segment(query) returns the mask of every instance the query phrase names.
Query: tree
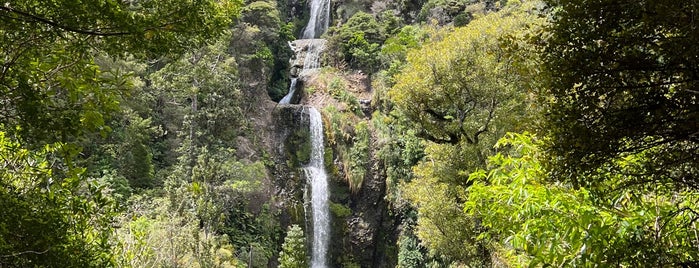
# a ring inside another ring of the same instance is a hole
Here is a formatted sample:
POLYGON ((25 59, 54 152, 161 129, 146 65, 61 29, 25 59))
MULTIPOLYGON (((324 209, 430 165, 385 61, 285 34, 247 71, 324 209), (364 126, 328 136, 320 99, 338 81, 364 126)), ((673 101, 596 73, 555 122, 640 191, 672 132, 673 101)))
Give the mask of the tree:
POLYGON ((370 73, 374 72, 379 64, 378 56, 380 51, 380 47, 386 38, 386 30, 384 26, 377 21, 375 17, 370 14, 363 12, 358 12, 351 17, 346 23, 341 26, 328 28, 328 47, 327 52, 332 58, 341 61, 334 64, 336 65, 343 63, 347 64, 351 67, 363 70, 370 73))
POLYGON ((235 58, 227 52, 227 44, 232 37, 231 32, 227 32, 209 45, 195 49, 185 54, 178 60, 170 63, 150 76, 154 91, 160 93, 163 99, 178 117, 181 129, 173 129, 173 131, 182 131, 187 134, 179 136, 189 139, 196 146, 206 145, 229 146, 233 144, 233 139, 241 133, 244 126, 241 105, 242 92, 239 88, 238 66, 235 58))
MULTIPOLYGON (((495 145, 503 151, 489 158, 489 168, 472 173, 469 178, 472 182, 463 212, 481 219, 486 231, 478 237, 499 252, 500 261, 512 266, 545 267, 581 266, 652 267, 692 267, 698 265, 699 255, 697 236, 697 195, 692 191, 676 192, 671 189, 641 193, 627 189, 609 202, 599 202, 586 188, 575 189, 569 184, 549 181, 542 161, 547 156, 541 151, 546 141, 528 133, 509 133, 495 145)), ((632 170, 640 164, 638 156, 620 160, 621 173, 630 174, 621 176, 634 177, 632 170)), ((607 169, 603 175, 613 179, 623 179, 607 169)))
POLYGON ((396 83, 388 93, 395 106, 395 113, 405 118, 425 144, 425 158, 413 168, 414 179, 401 187, 405 196, 417 209, 419 215, 416 234, 432 256, 464 265, 475 266, 489 265, 491 257, 487 244, 475 238, 483 231, 478 218, 462 214, 463 200, 468 197, 469 172, 485 166, 487 156, 493 153, 492 146, 506 131, 524 128, 537 112, 532 103, 532 95, 538 85, 534 82, 535 65, 538 59, 532 48, 524 46, 527 35, 534 33, 542 22, 536 15, 534 2, 526 2, 474 20, 468 26, 444 33, 441 38, 425 44, 419 49, 408 53, 408 63, 396 78, 396 83))
POLYGON ((58 143, 45 146, 43 149, 34 151, 23 148, 20 143, 0 131, 0 180, 0 205, 3 211, 0 220, 0 267, 108 267, 113 264, 110 254, 111 219, 114 214, 113 205, 107 197, 103 195, 95 180, 85 181, 84 169, 71 166, 70 162, 64 160, 63 154, 71 152, 70 146, 58 143))
POLYGON ((308 268, 308 263, 306 254, 305 241, 305 237, 302 229, 297 225, 293 225, 288 228, 287 235, 282 246, 282 251, 279 258, 280 264, 279 268, 308 268))
POLYGON ((11 1, 0 6, 0 62, 2 69, 0 76, 0 120, 11 133, 19 132, 22 138, 34 142, 68 141, 83 133, 91 131, 110 132, 104 123, 109 113, 118 109, 118 96, 129 89, 118 80, 105 75, 95 63, 94 56, 102 51, 113 57, 135 55, 142 59, 162 55, 182 53, 188 47, 204 44, 210 38, 217 35, 230 23, 240 4, 235 1, 146 1, 136 2, 87 0, 79 2, 69 1, 11 1))
POLYGON ((699 190, 699 136, 697 132, 699 128, 699 48, 695 44, 699 42, 699 34, 695 19, 699 6, 691 1, 652 0, 648 1, 620 1, 610 0, 588 1, 573 0, 569 1, 546 0, 552 11, 552 22, 546 31, 551 35, 544 39, 546 69, 551 78, 551 95, 548 122, 545 127, 550 131, 552 142, 548 150, 551 156, 552 177, 572 182, 576 185, 596 188, 605 182, 597 180, 611 178, 595 175, 602 169, 616 170, 607 164, 630 155, 641 153, 645 155, 643 168, 636 171, 638 176, 627 178, 622 187, 645 187, 655 183, 669 183, 681 188, 685 187, 699 190))
MULTIPOLYGON (((525 64, 516 60, 528 58, 529 62, 537 62, 532 50, 522 47, 516 48, 521 55, 513 55, 513 51, 504 48, 504 44, 519 45, 507 43, 519 39, 521 43, 524 36, 541 21, 534 15, 512 7, 506 10, 486 16, 475 21, 469 26, 455 29, 453 33, 447 34, 443 40, 434 42, 408 54, 408 63, 396 78, 396 85, 390 90, 389 95, 397 109, 414 122, 417 128, 422 130, 419 136, 436 143, 453 145, 463 142, 477 145, 484 135, 498 131, 506 124, 513 126, 523 117, 528 95, 535 88, 531 74, 523 73, 517 64, 525 64)), ((529 3, 525 9, 534 7, 529 3)))
MULTIPOLYGON (((97 132, 103 137, 112 131, 107 121, 113 113, 121 109, 120 103, 133 86, 128 81, 129 74, 109 71, 100 61, 105 58, 146 60, 164 56, 175 57, 192 47, 207 43, 211 37, 217 36, 230 24, 241 3, 234 0, 175 1, 120 1, 116 0, 56 1, 30 1, 9 1, 0 6, 0 131, 0 158, 3 168, 0 172, 0 202, 5 212, 0 220, 0 266, 19 267, 108 267, 113 265, 109 239, 113 231, 111 205, 96 182, 80 166, 88 155, 81 154, 77 144, 85 144, 97 132)), ((147 119, 134 114, 134 118, 144 120, 133 125, 132 142, 121 147, 135 158, 121 164, 126 165, 134 160, 144 162, 128 174, 130 179, 144 178, 147 185, 153 174, 152 157, 146 143, 147 119)))

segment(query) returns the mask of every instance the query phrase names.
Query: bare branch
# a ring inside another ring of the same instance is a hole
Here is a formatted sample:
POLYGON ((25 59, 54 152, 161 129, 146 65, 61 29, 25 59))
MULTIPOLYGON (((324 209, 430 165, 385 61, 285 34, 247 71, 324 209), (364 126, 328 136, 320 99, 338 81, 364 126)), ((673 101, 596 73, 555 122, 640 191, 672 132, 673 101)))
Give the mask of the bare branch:
POLYGON ((34 254, 39 255, 47 253, 50 249, 50 247, 43 251, 33 251, 31 250, 20 252, 7 255, 0 255, 0 258, 7 258, 16 257, 20 255, 27 254, 34 254))

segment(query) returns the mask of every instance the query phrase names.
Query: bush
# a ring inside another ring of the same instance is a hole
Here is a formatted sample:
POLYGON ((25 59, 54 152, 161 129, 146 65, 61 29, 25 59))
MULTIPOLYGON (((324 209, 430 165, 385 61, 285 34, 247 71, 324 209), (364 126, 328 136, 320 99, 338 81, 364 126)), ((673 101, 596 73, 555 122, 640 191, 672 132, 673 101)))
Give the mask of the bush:
POLYGON ((308 268, 308 259, 306 255, 305 241, 305 237, 302 229, 297 225, 293 225, 288 228, 287 235, 282 246, 282 250, 279 259, 280 263, 279 268, 308 268))

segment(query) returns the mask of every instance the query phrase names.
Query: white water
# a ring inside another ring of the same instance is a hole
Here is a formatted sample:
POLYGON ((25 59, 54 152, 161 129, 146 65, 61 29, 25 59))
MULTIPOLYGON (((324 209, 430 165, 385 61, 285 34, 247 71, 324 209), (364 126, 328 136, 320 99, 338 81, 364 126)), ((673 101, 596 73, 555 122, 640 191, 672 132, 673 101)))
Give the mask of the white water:
POLYGON ((301 75, 307 75, 313 71, 317 71, 320 67, 320 54, 324 48, 325 44, 325 39, 312 39, 308 41, 307 46, 307 50, 305 54, 303 69, 301 72, 301 75))
MULTIPOLYGON (((306 75, 310 72, 317 71, 320 67, 320 53, 324 48, 325 40, 319 39, 315 39, 326 31, 329 25, 330 13, 330 0, 311 0, 310 3, 311 11, 309 20, 301 36, 302 39, 308 39, 304 60, 303 67, 299 74, 300 75, 306 75)), ((288 94, 283 97, 278 104, 289 104, 296 88, 296 78, 292 78, 291 84, 288 94)), ((291 50, 294 50, 294 46, 290 43, 291 50)))
MULTIPOLYGON (((310 126, 310 137, 312 146, 310 163, 303 169, 307 180, 311 187, 311 199, 313 239, 312 246, 311 268, 327 268, 326 258, 330 235, 330 223, 327 173, 324 166, 324 155, 323 128, 320 113, 311 106, 309 110, 310 126)), ((307 75, 309 71, 317 71, 320 67, 320 53, 324 48, 325 40, 316 38, 323 34, 328 28, 330 15, 330 0, 311 0, 311 14, 307 25, 302 35, 303 43, 307 43, 303 65, 299 76, 307 75)), ((289 104, 295 91, 298 77, 293 77, 290 84, 289 93, 278 103, 283 104, 289 104)), ((290 48, 294 51, 296 46, 290 43, 290 48)))
POLYGON ((313 238, 311 268, 323 268, 327 267, 326 260, 330 231, 329 203, 328 202, 328 187, 327 174, 324 167, 324 155, 323 129, 321 117, 319 112, 315 108, 311 107, 309 111, 310 123, 310 135, 312 146, 310 163, 304 169, 308 181, 311 185, 311 197, 313 220, 313 238))
POLYGON ((291 79, 291 81, 288 94, 283 97, 279 102, 279 104, 290 104, 291 99, 293 96, 293 95, 295 92, 297 81, 298 78, 295 77, 291 79))
POLYGON ((330 12, 330 0, 311 0, 311 11, 309 20, 307 25, 303 32, 302 39, 313 39, 318 37, 324 33, 327 29, 329 24, 330 12))

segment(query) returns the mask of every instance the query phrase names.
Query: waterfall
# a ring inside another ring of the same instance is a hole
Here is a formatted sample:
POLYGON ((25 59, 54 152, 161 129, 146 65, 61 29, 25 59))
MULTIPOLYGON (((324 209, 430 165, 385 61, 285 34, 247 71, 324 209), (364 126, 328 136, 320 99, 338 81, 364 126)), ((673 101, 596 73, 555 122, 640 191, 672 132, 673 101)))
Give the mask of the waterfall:
POLYGON ((283 97, 279 102, 279 104, 290 104, 291 99, 293 96, 293 95, 295 92, 297 81, 297 79, 299 78, 295 77, 291 79, 291 81, 288 94, 283 97))
POLYGON ((320 52, 324 49, 325 43, 325 39, 311 39, 307 41, 307 49, 305 55, 303 66, 303 71, 302 69, 301 75, 306 75, 314 71, 317 71, 320 67, 320 52))
MULTIPOLYGON (((320 53, 324 48, 325 40, 316 38, 323 34, 327 29, 329 25, 330 13, 330 0, 310 0, 311 11, 309 20, 301 36, 302 39, 289 43, 291 49, 295 51, 296 58, 303 58, 303 64, 300 72, 292 75, 293 76, 300 75, 298 76, 306 75, 320 68, 320 53), (296 47, 302 47, 298 51, 296 47)), ((288 94, 281 99, 279 104, 289 104, 295 92, 296 86, 296 81, 297 77, 293 77, 291 83, 288 94)), ((293 64, 291 66, 297 66, 293 64)))
POLYGON ((328 194, 328 186, 327 175, 324 165, 324 156, 323 127, 320 113, 315 108, 311 107, 309 111, 310 123, 310 135, 312 146, 310 162, 304 169, 307 181, 311 184, 311 197, 313 220, 313 238, 311 268, 323 268, 327 267, 326 258, 330 233, 330 224, 328 194))
POLYGON ((327 29, 329 24, 330 12, 330 0, 311 0, 311 11, 309 20, 307 25, 304 30, 302 37, 304 39, 313 39, 318 37, 324 33, 327 29))
MULTIPOLYGON (((326 256, 328 249, 330 234, 329 196, 327 175, 324 165, 324 145, 323 138, 324 132, 320 112, 311 106, 309 112, 310 123, 311 155, 309 164, 303 168, 308 183, 311 187, 312 226, 313 231, 311 268, 327 268, 326 256)), ((311 0, 311 12, 309 21, 303 32, 301 39, 290 43, 290 48, 295 51, 295 56, 292 60, 292 77, 288 94, 280 100, 279 104, 290 104, 296 89, 298 77, 308 76, 310 72, 317 71, 320 67, 320 54, 325 45, 325 40, 316 38, 323 34, 328 28, 330 16, 330 0, 311 0)))
POLYGON ((302 39, 293 41, 290 45, 296 56, 290 60, 291 66, 297 71, 291 72, 291 81, 288 93, 279 102, 279 104, 291 104, 291 101, 296 91, 297 83, 297 79, 304 77, 308 77, 312 74, 320 69, 320 55, 325 46, 326 40, 322 39, 302 39))

